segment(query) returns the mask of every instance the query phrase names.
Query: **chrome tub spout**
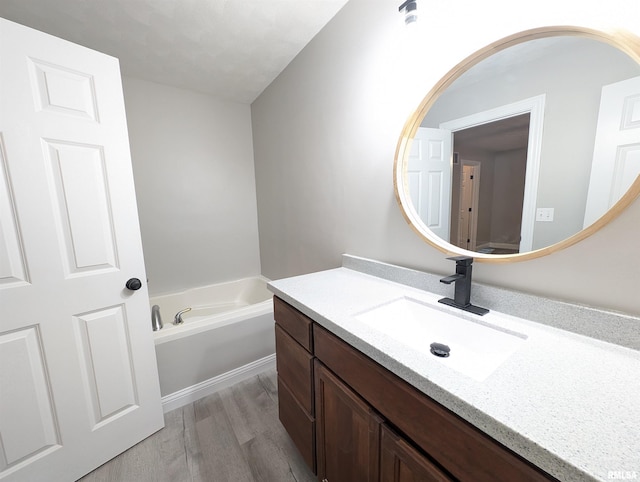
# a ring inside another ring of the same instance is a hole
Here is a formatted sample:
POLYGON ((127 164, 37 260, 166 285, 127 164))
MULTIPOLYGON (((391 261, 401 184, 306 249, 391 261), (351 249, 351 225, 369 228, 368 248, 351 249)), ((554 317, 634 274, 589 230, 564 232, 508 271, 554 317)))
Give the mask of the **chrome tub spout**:
POLYGON ((163 324, 160 312, 160 308, 157 304, 152 307, 152 330, 155 331, 162 329, 163 325, 163 324))

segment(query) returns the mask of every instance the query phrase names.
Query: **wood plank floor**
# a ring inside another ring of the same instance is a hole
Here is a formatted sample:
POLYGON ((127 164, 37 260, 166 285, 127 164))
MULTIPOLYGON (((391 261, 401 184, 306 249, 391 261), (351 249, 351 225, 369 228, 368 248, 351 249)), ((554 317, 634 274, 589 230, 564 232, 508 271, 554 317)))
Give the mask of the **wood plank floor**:
POLYGON ((165 428, 159 431, 82 478, 82 482, 308 482, 317 480, 306 466, 278 419, 277 384, 276 371, 272 369, 248 380, 165 414, 165 428))

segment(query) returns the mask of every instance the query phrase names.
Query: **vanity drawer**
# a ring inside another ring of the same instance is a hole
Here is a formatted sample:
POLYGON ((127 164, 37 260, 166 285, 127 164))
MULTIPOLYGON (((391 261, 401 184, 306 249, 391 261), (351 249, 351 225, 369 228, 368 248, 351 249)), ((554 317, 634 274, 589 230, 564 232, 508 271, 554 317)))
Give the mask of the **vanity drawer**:
POLYGON ((555 480, 503 446, 424 394, 332 334, 316 324, 314 330, 315 354, 319 360, 349 385, 387 420, 455 477, 462 481, 485 482, 512 481, 544 481, 555 480))
POLYGON ((309 415, 313 415, 313 356, 308 352, 290 336, 277 324, 275 326, 276 350, 276 362, 278 375, 281 380, 285 382, 291 392, 309 415))
POLYGON ((402 482, 409 481, 432 482, 453 482, 453 480, 439 468, 385 424, 381 428, 380 467, 380 482, 402 482))
POLYGON ((276 321, 286 332, 309 352, 313 352, 312 331, 312 320, 294 308, 278 298, 274 296, 274 317, 276 321))
POLYGON ((279 419, 309 467, 316 473, 315 421, 298 402, 285 382, 278 376, 279 419))

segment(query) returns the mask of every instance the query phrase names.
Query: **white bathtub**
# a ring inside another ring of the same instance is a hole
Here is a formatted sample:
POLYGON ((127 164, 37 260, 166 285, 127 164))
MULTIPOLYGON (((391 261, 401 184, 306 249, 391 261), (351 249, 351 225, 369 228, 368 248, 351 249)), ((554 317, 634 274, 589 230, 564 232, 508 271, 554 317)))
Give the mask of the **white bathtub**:
POLYGON ((154 333, 161 391, 165 411, 176 408, 249 376, 273 365, 275 349, 272 295, 266 287, 268 280, 259 276, 150 298, 150 306, 159 305, 164 327, 154 333), (184 324, 176 326, 172 323, 177 312, 190 307, 191 311, 183 314, 184 324))

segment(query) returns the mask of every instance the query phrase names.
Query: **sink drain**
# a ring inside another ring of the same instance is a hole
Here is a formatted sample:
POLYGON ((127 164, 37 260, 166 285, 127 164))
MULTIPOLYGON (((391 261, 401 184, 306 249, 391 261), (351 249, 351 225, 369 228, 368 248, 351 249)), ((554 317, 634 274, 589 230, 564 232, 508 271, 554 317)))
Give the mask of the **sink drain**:
POLYGON ((444 344, 435 342, 430 344, 430 352, 434 355, 440 357, 448 357, 450 354, 450 347, 444 344))

